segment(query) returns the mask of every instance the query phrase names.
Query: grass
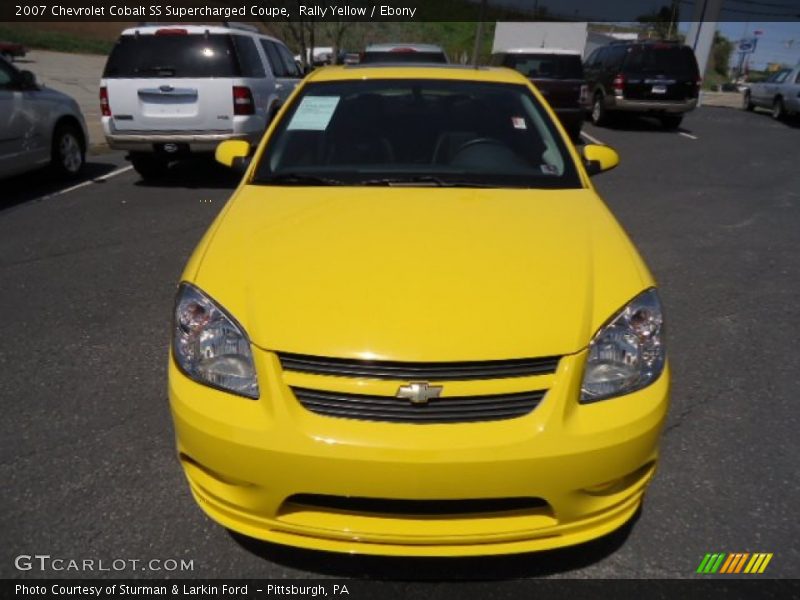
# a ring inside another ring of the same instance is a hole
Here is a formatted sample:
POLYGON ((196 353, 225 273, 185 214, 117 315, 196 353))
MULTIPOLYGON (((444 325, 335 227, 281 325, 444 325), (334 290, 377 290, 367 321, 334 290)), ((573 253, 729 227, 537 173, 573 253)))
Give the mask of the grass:
POLYGON ((20 43, 29 48, 33 48, 72 53, 97 54, 108 54, 113 46, 113 42, 99 39, 83 38, 77 35, 52 31, 45 31, 12 27, 0 26, 0 39, 20 43))

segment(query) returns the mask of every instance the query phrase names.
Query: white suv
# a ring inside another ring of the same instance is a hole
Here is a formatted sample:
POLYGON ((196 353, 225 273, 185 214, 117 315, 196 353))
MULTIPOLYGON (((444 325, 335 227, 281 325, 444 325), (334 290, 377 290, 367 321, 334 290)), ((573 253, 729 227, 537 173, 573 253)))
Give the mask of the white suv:
POLYGON ((104 132, 110 148, 128 150, 134 167, 144 179, 162 176, 170 161, 196 153, 212 153, 220 141, 238 138, 256 144, 274 115, 302 77, 301 71, 288 48, 280 41, 244 26, 166 25, 148 25, 124 30, 108 58, 101 83, 100 96, 104 132))

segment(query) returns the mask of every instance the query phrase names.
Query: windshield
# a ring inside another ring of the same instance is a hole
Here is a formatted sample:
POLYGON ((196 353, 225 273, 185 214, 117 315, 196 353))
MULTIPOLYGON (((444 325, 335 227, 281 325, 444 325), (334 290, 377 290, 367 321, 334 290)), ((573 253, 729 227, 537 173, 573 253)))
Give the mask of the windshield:
POLYGON ((562 55, 547 53, 508 53, 503 59, 503 66, 512 68, 530 78, 555 79, 583 79, 583 69, 580 55, 562 55))
POLYGON ((254 183, 280 185, 431 185, 477 187, 581 188, 574 164, 553 123, 526 85, 464 81, 403 80, 357 80, 308 84, 294 101, 271 137, 256 169, 254 183))

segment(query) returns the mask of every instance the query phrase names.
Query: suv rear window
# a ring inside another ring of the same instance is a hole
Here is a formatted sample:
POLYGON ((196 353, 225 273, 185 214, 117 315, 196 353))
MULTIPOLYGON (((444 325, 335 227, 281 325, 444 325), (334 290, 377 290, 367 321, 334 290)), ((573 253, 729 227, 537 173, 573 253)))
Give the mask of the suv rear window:
POLYGON ((666 74, 682 78, 693 79, 698 77, 698 67, 692 50, 686 46, 674 46, 666 45, 634 45, 628 51, 624 66, 625 72, 666 74))
POLYGON ((120 37, 107 60, 103 78, 139 78, 162 77, 189 78, 224 77, 237 77, 242 75, 230 35, 224 34, 211 34, 207 35, 189 34, 174 34, 170 35, 125 35, 120 37))
POLYGON ((583 79, 583 69, 580 55, 563 55, 543 53, 539 54, 515 54, 506 54, 503 60, 503 66, 515 69, 527 77, 532 78, 573 79, 583 79))
POLYGON ((367 52, 366 51, 360 63, 448 63, 447 58, 443 52, 429 52, 409 50, 410 51, 398 50, 396 51, 373 51, 367 52))

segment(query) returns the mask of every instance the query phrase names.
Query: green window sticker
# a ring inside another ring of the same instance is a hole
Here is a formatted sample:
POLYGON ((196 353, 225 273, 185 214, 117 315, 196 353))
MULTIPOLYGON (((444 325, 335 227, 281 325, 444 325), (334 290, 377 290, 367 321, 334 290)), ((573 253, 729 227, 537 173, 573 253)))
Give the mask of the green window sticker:
POLYGON ((338 104, 340 99, 338 96, 306 96, 302 100, 288 126, 287 130, 301 130, 324 131, 327 127, 338 104))

